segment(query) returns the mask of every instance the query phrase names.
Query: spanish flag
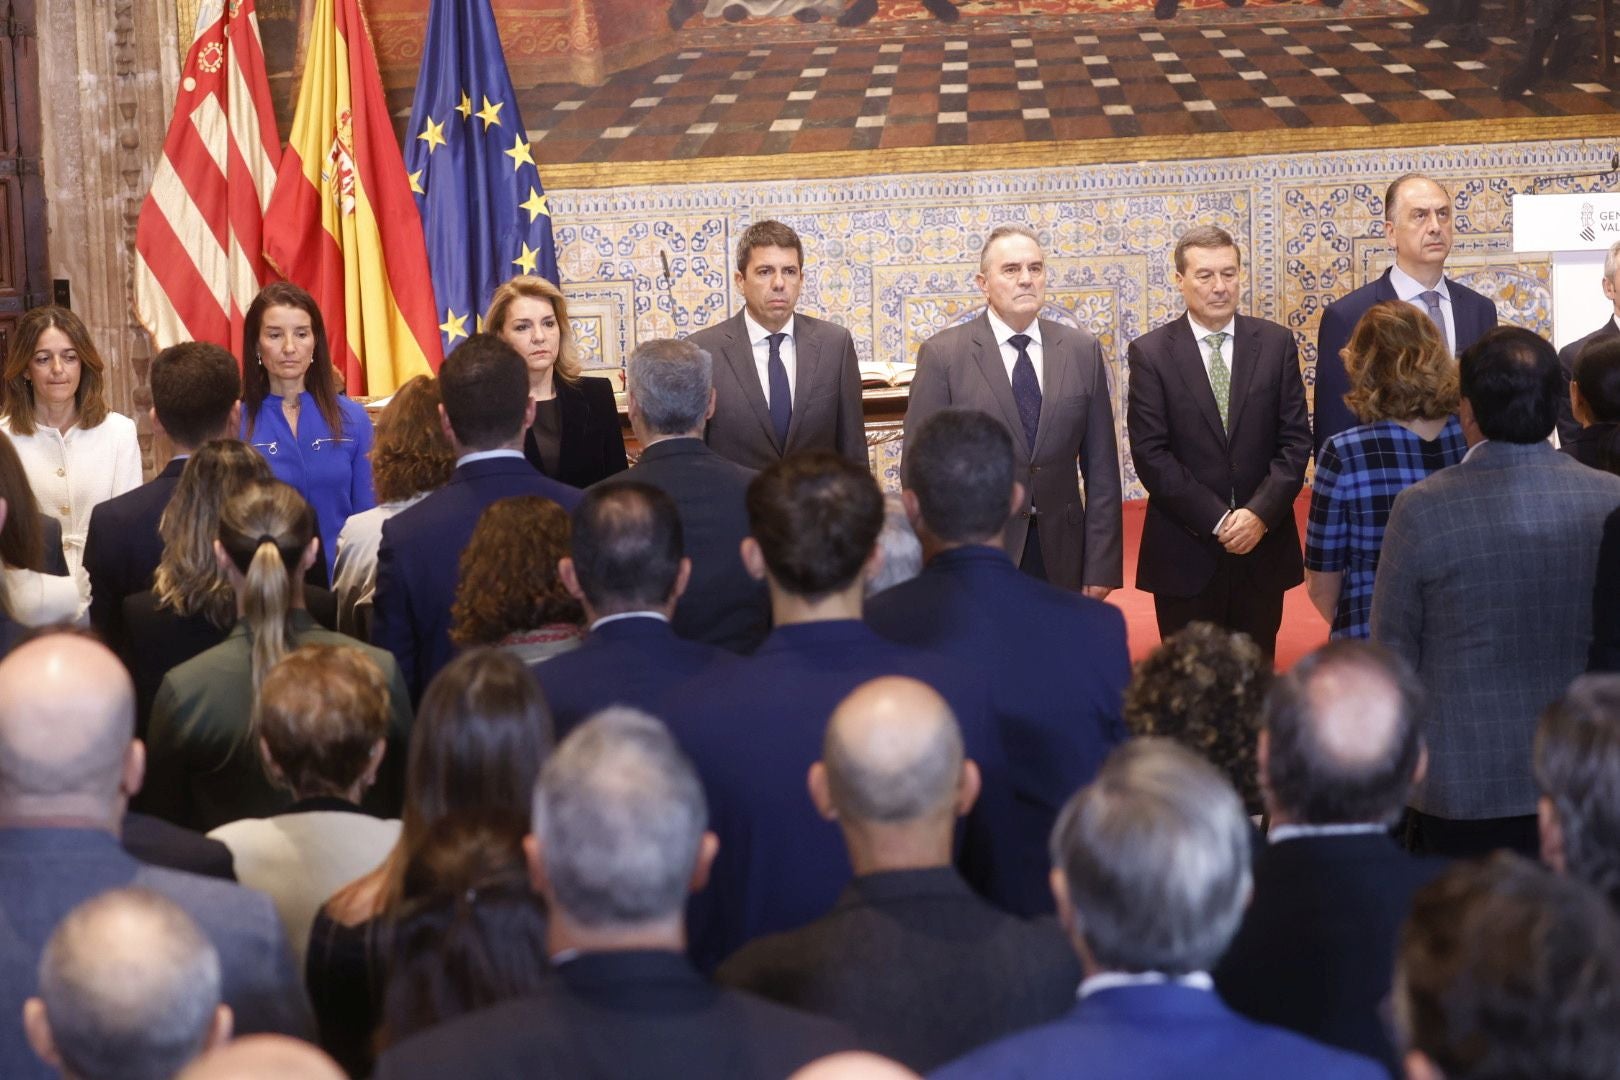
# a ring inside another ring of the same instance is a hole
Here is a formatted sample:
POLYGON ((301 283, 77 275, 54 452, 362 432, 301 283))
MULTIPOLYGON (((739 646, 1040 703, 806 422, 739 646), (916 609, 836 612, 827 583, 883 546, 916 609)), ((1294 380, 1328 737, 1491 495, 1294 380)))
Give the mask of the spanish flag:
POLYGON ((422 227, 386 105, 371 41, 357 0, 316 0, 310 24, 304 71, 289 142, 280 166, 274 194, 264 217, 265 256, 283 276, 311 292, 325 319, 333 362, 351 394, 385 395, 415 376, 438 369, 441 357, 433 290, 422 227))

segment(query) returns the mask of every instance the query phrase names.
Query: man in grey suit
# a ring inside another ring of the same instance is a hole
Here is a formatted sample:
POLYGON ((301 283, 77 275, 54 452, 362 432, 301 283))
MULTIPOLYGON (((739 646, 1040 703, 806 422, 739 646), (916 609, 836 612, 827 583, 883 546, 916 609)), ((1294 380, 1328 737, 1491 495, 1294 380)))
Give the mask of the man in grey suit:
POLYGON ((804 246, 794 230, 779 221, 754 222, 737 244, 735 283, 745 299, 743 311, 686 339, 714 356, 715 407, 704 436, 716 453, 747 468, 761 470, 791 452, 818 449, 834 451, 865 467, 868 462, 857 355, 849 331, 838 325, 795 312, 803 280, 804 246))
POLYGON ((1556 353, 1548 342, 1522 328, 1502 327, 1487 334, 1460 357, 1461 424, 1470 449, 1464 460, 1403 491, 1394 503, 1382 547, 1371 610, 1371 635, 1413 664, 1431 696, 1428 776, 1408 800, 1407 843, 1414 850, 1467 857, 1505 846, 1533 856, 1537 853, 1537 790, 1532 774, 1532 744, 1538 714, 1585 669, 1592 632, 1593 587, 1604 520, 1620 503, 1620 477, 1586 467, 1549 445, 1563 383, 1556 353))
POLYGON ((277 1032, 306 1037, 314 1030, 304 991, 276 910, 266 896, 227 882, 140 864, 119 847, 117 832, 127 798, 141 785, 145 748, 133 738, 134 704, 131 680, 117 658, 101 644, 72 633, 52 633, 19 646, 0 663, 0 1075, 11 1080, 54 1076, 33 1054, 23 1032, 23 1004, 35 991, 39 958, 57 922, 81 902, 110 888, 143 887, 174 901, 195 921, 219 954, 224 998, 241 1032, 277 1032))
POLYGON ((971 321, 942 331, 921 345, 903 428, 908 442, 930 416, 947 407, 979 409, 1001 419, 1013 436, 1017 477, 1025 489, 1024 502, 1009 518, 1004 548, 1025 573, 1100 599, 1123 583, 1121 488, 1116 437, 1105 366, 1097 339, 1090 332, 1039 318, 1046 292, 1045 258, 1036 235, 1023 225, 1001 225, 991 232, 982 249, 976 283, 987 299, 987 311, 971 321), (1076 464, 1086 483, 1082 499, 1076 464))

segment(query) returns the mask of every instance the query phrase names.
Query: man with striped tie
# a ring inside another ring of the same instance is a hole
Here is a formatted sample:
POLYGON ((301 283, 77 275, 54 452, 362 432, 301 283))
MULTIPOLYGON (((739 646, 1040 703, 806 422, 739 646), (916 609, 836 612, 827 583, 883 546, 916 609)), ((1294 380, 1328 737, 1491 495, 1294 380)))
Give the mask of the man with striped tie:
POLYGON ((1274 653, 1285 591, 1303 581, 1303 565, 1293 509, 1310 451, 1310 432, 1296 345, 1291 331, 1267 320, 1236 314, 1242 288, 1241 256, 1231 234, 1211 225, 1185 231, 1175 246, 1175 279, 1188 309, 1185 314, 1133 341, 1129 347, 1128 437, 1137 473, 1149 495, 1138 563, 1137 588, 1153 594, 1160 633, 1165 637, 1193 621, 1205 621, 1248 634, 1269 656, 1274 653))

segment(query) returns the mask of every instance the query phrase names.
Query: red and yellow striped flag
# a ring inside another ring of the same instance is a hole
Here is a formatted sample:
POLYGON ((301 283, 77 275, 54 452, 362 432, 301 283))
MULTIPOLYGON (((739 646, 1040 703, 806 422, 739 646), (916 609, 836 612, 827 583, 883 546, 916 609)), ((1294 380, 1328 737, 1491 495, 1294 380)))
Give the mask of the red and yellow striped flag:
POLYGON ((207 0, 199 12, 196 36, 182 68, 181 87, 151 188, 138 217, 134 280, 136 313, 161 349, 186 340, 211 342, 239 352, 243 315, 261 286, 273 277, 263 258, 263 213, 272 196, 281 154, 253 0, 207 0))
POLYGON ((319 305, 327 327, 332 359, 351 394, 387 395, 414 376, 436 370, 441 358, 434 297, 421 223, 387 109, 374 53, 358 0, 317 0, 309 27, 304 71, 291 134, 265 221, 265 255, 287 279, 309 290, 319 305))

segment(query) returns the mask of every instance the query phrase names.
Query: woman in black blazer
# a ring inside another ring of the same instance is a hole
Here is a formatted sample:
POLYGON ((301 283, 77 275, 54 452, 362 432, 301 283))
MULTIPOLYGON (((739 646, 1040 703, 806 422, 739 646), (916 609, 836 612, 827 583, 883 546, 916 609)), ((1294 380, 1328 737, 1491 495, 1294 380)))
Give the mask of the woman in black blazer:
POLYGON ((549 281, 534 275, 521 275, 496 289, 484 323, 522 355, 529 369, 530 395, 536 404, 536 417, 525 437, 525 458, 544 475, 581 489, 628 467, 612 384, 607 378, 582 376, 563 293, 549 281))

